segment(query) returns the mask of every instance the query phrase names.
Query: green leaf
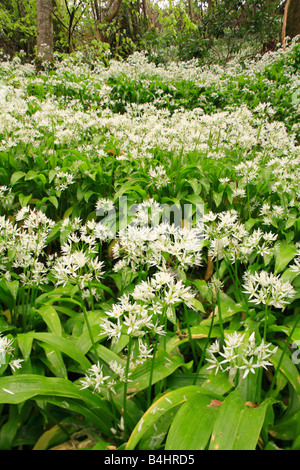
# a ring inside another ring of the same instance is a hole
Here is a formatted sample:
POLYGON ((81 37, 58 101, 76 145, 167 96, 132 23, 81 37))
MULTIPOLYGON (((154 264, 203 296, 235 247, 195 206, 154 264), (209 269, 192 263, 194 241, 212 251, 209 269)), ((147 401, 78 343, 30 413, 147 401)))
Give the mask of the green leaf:
POLYGON ((167 437, 165 449, 168 450, 204 450, 210 438, 220 405, 213 402, 211 396, 202 394, 197 394, 188 400, 181 406, 172 423, 167 437))
POLYGON ((62 328, 60 319, 55 309, 52 305, 45 305, 38 310, 39 315, 40 314, 47 325, 50 331, 51 332, 57 335, 61 336, 62 334, 62 328))
MULTIPOLYGON (((280 366, 280 370, 282 373, 290 383, 295 390, 298 395, 300 395, 300 379, 299 372, 296 366, 292 361, 287 354, 285 354, 282 361, 280 366)), ((278 367, 279 361, 282 355, 282 351, 279 347, 278 350, 268 359, 272 362, 275 367, 278 367)), ((274 347, 270 347, 270 350, 274 349, 274 347)))
POLYGON ((167 393, 157 400, 151 406, 142 417, 139 421, 131 434, 126 447, 126 450, 130 450, 134 449, 142 437, 149 428, 165 413, 169 410, 187 401, 191 397, 198 393, 207 393, 199 388, 198 386, 192 386, 184 387, 167 393))
MULTIPOLYGON (((171 356, 162 350, 158 350, 154 360, 154 366, 152 380, 152 385, 162 380, 172 374, 178 367, 182 365, 183 361, 180 356, 171 356)), ((153 358, 136 367, 130 376, 130 380, 128 389, 128 393, 137 393, 138 391, 146 389, 149 386, 150 374, 153 358)), ((115 388, 116 393, 123 393, 123 384, 118 384, 115 388)))
POLYGON ((22 192, 20 195, 19 193, 19 200, 21 207, 23 207, 27 206, 29 202, 32 198, 32 194, 26 195, 25 196, 22 192))
POLYGON ((0 403, 7 404, 17 404, 22 403, 33 398, 51 402, 66 409, 70 409, 91 418, 91 421, 98 425, 98 427, 109 436, 111 433, 110 429, 112 426, 112 415, 106 402, 96 394, 93 393, 89 390, 80 390, 78 386, 66 379, 48 377, 32 374, 17 375, 0 378, 0 403))
POLYGON ((281 272, 296 255, 297 254, 297 250, 295 246, 290 244, 286 245, 279 243, 275 248, 274 254, 275 260, 275 274, 277 274, 281 272))
POLYGON ((17 181, 27 175, 25 174, 27 173, 25 173, 21 171, 17 171, 12 174, 10 182, 12 186, 17 183, 17 181))
POLYGON ((42 343, 41 345, 45 351, 46 357, 49 362, 48 366, 52 373, 57 377, 59 377, 67 379, 68 377, 67 370, 64 363, 61 352, 57 350, 51 346, 45 343, 42 343))
POLYGON ((213 428, 212 433, 209 450, 255 450, 264 421, 267 408, 271 402, 269 400, 258 407, 252 407, 245 403, 239 391, 235 390, 227 396, 221 406, 213 428))
POLYGON ((27 360, 30 356, 32 347, 33 339, 34 339, 31 331, 27 333, 21 333, 17 335, 17 338, 19 346, 25 360, 27 360))
POLYGON ((16 280, 12 281, 7 281, 6 279, 5 283, 11 294, 14 299, 16 300, 19 287, 19 281, 16 280))
POLYGON ((34 338, 50 345, 67 355, 80 364, 81 368, 85 370, 89 369, 91 367, 91 363, 89 361, 73 343, 68 339, 58 335, 51 333, 32 333, 33 337, 34 338))
POLYGON ((9 417, 6 423, 1 427, 0 436, 0 450, 11 450, 13 443, 15 437, 21 425, 21 420, 16 406, 11 405, 9 408, 9 417))

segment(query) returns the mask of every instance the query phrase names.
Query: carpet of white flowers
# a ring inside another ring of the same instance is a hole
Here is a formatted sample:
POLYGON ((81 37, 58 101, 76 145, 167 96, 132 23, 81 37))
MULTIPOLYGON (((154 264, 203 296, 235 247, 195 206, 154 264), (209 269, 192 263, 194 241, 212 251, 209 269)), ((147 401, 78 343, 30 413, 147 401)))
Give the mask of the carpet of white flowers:
POLYGON ((54 65, 38 73, 33 65, 1 57, 0 69, 0 449, 24 448, 47 449, 76 437, 98 449, 247 449, 300 448, 299 316, 300 312, 300 45, 295 42, 286 47, 248 61, 234 60, 224 66, 199 67, 196 61, 157 66, 139 52, 122 62, 111 60, 108 67, 96 62, 91 68, 79 55, 56 61, 54 65))

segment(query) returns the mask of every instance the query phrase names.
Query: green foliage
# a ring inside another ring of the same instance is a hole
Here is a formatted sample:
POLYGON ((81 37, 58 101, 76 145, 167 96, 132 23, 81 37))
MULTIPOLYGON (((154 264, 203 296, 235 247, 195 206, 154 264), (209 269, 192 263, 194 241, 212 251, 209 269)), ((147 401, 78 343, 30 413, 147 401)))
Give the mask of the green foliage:
POLYGON ((299 262, 300 221, 299 210, 299 107, 295 95, 299 81, 299 45, 294 44, 255 60, 236 60, 223 67, 199 68, 197 61, 156 66, 143 54, 136 53, 121 62, 107 57, 108 47, 100 41, 93 44, 93 50, 60 57, 51 69, 36 73, 34 66, 17 60, 0 62, 0 363, 1 449, 46 449, 77 441, 77 447, 151 450, 238 449, 299 449, 299 301, 300 295, 299 262), (149 210, 157 211, 158 223, 151 225, 149 210), (176 208, 184 214, 176 230, 176 208))
POLYGON ((6 52, 13 54, 17 54, 23 51, 30 56, 33 52, 35 43, 36 31, 36 6, 34 0, 29 0, 25 2, 14 0, 10 1, 4 0, 0 6, 0 47, 3 47, 6 52))

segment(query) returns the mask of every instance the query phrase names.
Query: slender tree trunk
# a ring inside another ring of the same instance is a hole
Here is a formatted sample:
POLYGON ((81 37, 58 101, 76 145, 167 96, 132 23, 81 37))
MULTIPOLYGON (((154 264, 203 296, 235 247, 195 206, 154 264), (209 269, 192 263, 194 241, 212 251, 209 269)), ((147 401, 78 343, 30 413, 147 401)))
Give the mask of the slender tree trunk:
POLYGON ((149 16, 149 4, 148 0, 144 0, 142 1, 143 5, 143 9, 144 19, 145 26, 148 26, 149 16))
POLYGON ((292 38, 300 34, 300 0, 290 0, 289 2, 288 0, 287 11, 287 12, 286 35, 292 38))
POLYGON ((188 0, 188 6, 189 16, 192 21, 193 19, 193 9, 192 0, 188 0))
POLYGON ((285 50, 285 43, 284 43, 286 35, 286 31, 287 17, 287 13, 290 1, 291 0, 287 0, 284 11, 283 21, 282 32, 282 44, 285 50))
POLYGON ((44 61, 53 61, 53 18, 52 13, 53 11, 52 0, 36 0, 37 14, 37 56, 39 57, 44 61))
POLYGON ((117 1, 107 15, 105 15, 105 21, 109 23, 117 16, 118 12, 120 9, 122 5, 122 1, 124 0, 117 0, 117 1))

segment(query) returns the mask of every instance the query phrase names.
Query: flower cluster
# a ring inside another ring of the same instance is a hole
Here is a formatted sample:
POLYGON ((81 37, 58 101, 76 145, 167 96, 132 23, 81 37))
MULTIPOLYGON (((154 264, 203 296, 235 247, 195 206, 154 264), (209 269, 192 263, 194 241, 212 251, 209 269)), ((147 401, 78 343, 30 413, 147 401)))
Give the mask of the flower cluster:
POLYGON ((0 367, 8 363, 12 370, 14 371, 21 368, 21 364, 24 360, 19 358, 11 360, 12 361, 7 360, 9 356, 13 356, 14 351, 14 347, 13 345, 14 341, 13 338, 9 338, 0 334, 0 367))
POLYGON ((230 380, 233 381, 238 371, 242 373, 242 378, 246 378, 249 372, 255 374, 257 369, 261 368, 265 369, 273 364, 268 359, 276 352, 277 348, 270 349, 271 344, 267 344, 263 341, 258 345, 256 344, 255 337, 255 333, 253 333, 249 336, 245 333, 233 332, 235 333, 225 333, 224 344, 222 348, 218 339, 207 349, 208 357, 205 359, 211 364, 207 369, 215 369, 215 374, 219 371, 224 372, 228 372, 230 380))
POLYGON ((282 280, 279 275, 275 275, 262 270, 262 271, 253 273, 253 274, 248 271, 244 273, 244 280, 243 287, 245 293, 249 294, 249 301, 257 305, 262 304, 268 306, 273 306, 276 308, 284 309, 286 305, 291 302, 296 292, 293 286, 288 282, 282 280))
POLYGON ((217 256, 220 261, 225 257, 232 262, 236 260, 246 264, 249 260, 250 255, 255 254, 258 256, 274 255, 273 243, 277 240, 278 235, 271 232, 264 232, 259 228, 252 231, 252 234, 246 229, 244 224, 239 221, 239 217, 236 209, 219 213, 210 212, 204 216, 204 232, 209 242, 209 248, 208 253, 214 260, 217 256))

